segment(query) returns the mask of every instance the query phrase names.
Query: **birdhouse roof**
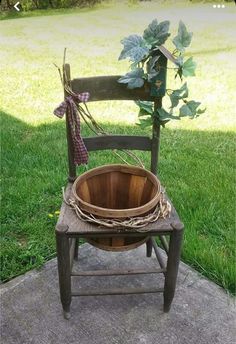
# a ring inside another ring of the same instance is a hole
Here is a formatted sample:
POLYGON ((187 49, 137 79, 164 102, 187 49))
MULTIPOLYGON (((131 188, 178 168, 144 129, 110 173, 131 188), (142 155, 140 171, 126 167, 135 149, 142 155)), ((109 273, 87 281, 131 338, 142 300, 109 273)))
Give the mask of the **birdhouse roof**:
POLYGON ((165 48, 164 46, 160 46, 159 49, 164 56, 169 60, 174 63, 177 64, 177 62, 176 58, 172 55, 170 51, 165 48))

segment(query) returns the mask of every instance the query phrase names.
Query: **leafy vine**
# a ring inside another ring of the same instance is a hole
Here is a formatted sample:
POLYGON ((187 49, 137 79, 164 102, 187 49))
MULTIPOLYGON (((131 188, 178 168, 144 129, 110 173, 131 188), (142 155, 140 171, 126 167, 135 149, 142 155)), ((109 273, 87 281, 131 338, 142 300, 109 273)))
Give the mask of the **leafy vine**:
POLYGON ((144 31, 143 36, 133 34, 120 41, 124 47, 119 56, 119 60, 128 58, 132 62, 130 66, 131 70, 123 76, 119 78, 118 82, 126 84, 129 89, 139 88, 145 85, 145 83, 149 83, 150 87, 150 96, 164 96, 165 91, 170 99, 170 107, 168 111, 162 107, 155 109, 152 101, 138 101, 134 102, 139 106, 139 125, 143 128, 151 126, 155 117, 157 118, 159 124, 163 126, 171 119, 179 120, 183 117, 195 118, 206 110, 198 108, 201 103, 197 101, 188 99, 189 93, 187 82, 183 83, 183 79, 191 76, 195 76, 196 64, 192 56, 185 60, 185 51, 192 41, 192 33, 187 31, 185 24, 181 21, 179 22, 178 33, 172 41, 175 47, 174 51, 171 53, 163 46, 170 35, 169 31, 170 21, 164 21, 159 23, 155 18, 144 31), (175 78, 179 77, 182 84, 179 89, 166 89, 166 69, 168 68, 166 64, 166 58, 174 64, 173 70, 175 71, 175 78), (180 112, 175 115, 174 110, 177 106, 180 112), (165 56, 163 64, 163 55, 165 56))

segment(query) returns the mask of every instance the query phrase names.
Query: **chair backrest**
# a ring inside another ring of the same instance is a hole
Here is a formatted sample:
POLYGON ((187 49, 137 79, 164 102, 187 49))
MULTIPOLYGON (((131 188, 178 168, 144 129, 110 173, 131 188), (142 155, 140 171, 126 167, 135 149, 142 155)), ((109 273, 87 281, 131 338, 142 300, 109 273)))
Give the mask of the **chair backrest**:
MULTIPOLYGON (((89 101, 118 100, 139 100, 154 101, 154 109, 162 107, 162 97, 156 97, 150 96, 150 85, 146 82, 143 87, 130 90, 125 84, 122 84, 117 81, 120 77, 119 75, 111 76, 101 76, 71 79, 69 64, 64 64, 64 77, 70 85, 73 92, 77 93, 86 92, 90 93, 89 101)), ((83 138, 85 144, 88 151, 111 149, 124 149, 135 150, 150 151, 151 155, 151 165, 150 170, 155 174, 157 173, 158 157, 159 153, 160 131, 160 126, 156 120, 154 120, 152 130, 152 138, 146 136, 114 135, 91 137, 83 138)), ((68 118, 66 115, 68 151, 69 173, 69 181, 74 181, 76 177, 76 167, 74 163, 73 145, 68 118)), ((69 95, 65 92, 65 97, 69 95)))

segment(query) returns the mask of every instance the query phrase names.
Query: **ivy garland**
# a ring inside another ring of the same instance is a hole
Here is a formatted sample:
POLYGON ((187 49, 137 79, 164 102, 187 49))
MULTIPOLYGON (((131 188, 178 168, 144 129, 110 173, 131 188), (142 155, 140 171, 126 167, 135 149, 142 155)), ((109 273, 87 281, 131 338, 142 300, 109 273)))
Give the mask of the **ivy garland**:
POLYGON ((135 34, 129 36, 120 41, 125 46, 119 55, 119 60, 128 58, 132 63, 130 67, 131 71, 119 79, 117 82, 127 84, 128 89, 141 88, 147 81, 151 86, 151 96, 163 96, 166 92, 170 99, 171 106, 168 111, 163 108, 154 109, 153 102, 147 101, 138 101, 134 102, 140 107, 139 116, 139 125, 144 128, 152 125, 154 118, 157 118, 159 124, 163 126, 171 119, 177 120, 187 116, 191 118, 198 117, 201 113, 205 112, 205 109, 200 109, 200 102, 193 100, 188 100, 189 92, 187 82, 182 82, 185 77, 195 76, 196 64, 192 56, 185 60, 185 49, 190 45, 193 33, 187 31, 185 24, 181 21, 179 22, 178 33, 171 42, 175 45, 175 50, 171 53, 163 46, 170 35, 169 30, 170 21, 165 21, 158 23, 157 19, 154 19, 145 30, 142 37, 135 34), (163 67, 163 53, 170 61, 174 63, 175 77, 179 77, 182 83, 180 88, 175 90, 167 89, 165 84, 166 72, 167 67, 163 67), (179 110, 179 114, 174 114, 174 109, 178 106, 179 110), (182 106, 179 105, 182 101, 182 106))

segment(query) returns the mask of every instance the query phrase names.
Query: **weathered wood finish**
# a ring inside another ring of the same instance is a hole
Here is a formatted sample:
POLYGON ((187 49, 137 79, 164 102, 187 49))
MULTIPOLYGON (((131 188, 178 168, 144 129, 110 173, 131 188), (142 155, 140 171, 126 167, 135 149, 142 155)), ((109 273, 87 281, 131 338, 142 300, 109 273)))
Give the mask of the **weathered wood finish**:
POLYGON ((74 92, 78 93, 85 92, 89 92, 90 96, 89 101, 117 100, 140 100, 153 101, 156 99, 150 95, 150 87, 148 83, 145 83, 143 87, 130 90, 131 89, 127 89, 127 84, 122 84, 118 82, 120 75, 116 75, 112 76, 103 76, 80 78, 76 78, 71 81, 71 85, 74 92))
MULTIPOLYGON (((58 221, 58 225, 68 226, 67 236, 80 238, 97 237, 106 237, 133 236, 143 236, 143 233, 139 233, 134 230, 122 233, 118 232, 117 229, 104 227, 93 224, 88 223, 81 220, 77 217, 73 209, 63 202, 60 213, 58 221)), ((173 205, 170 201, 166 195, 166 199, 171 203, 171 211, 170 216, 165 219, 160 219, 154 223, 150 223, 145 227, 147 232, 149 236, 163 235, 167 235, 173 231, 173 227, 177 222, 182 229, 184 227, 180 220, 178 215, 173 205)), ((73 198, 72 189, 72 183, 69 183, 65 191, 65 195, 66 199, 73 198)))
POLYGON ((68 320, 70 316, 71 292, 71 275, 70 277, 71 270, 69 240, 70 239, 66 236, 67 226, 57 225, 56 228, 56 242, 57 252, 58 270, 60 290, 60 295, 63 308, 64 316, 68 320))
POLYGON ((176 285, 178 270, 180 260, 182 240, 183 234, 183 230, 179 228, 177 224, 170 236, 169 250, 168 255, 167 267, 166 272, 164 290, 164 312, 168 312, 170 309, 172 301, 174 297, 176 285))
MULTIPOLYGON (((90 97, 89 101, 114 100, 145 100, 154 101, 155 108, 162 107, 162 97, 154 97, 150 96, 150 89, 149 85, 145 83, 144 87, 131 90, 127 89, 127 85, 118 83, 117 81, 120 76, 102 76, 85 78, 71 79, 70 70, 70 65, 67 63, 64 67, 64 83, 66 79, 73 91, 77 93, 86 91, 90 92, 90 97)), ((148 137, 144 137, 112 136, 107 136, 84 138, 85 145, 89 151, 108 149, 134 149, 151 151, 151 170, 155 175, 157 172, 158 157, 160 141, 160 126, 155 118, 152 133, 152 140, 148 137)), ((74 181, 76 178, 76 167, 74 164, 73 144, 69 126, 68 117, 66 121, 67 129, 68 155, 69 169, 69 181, 74 181)), ((69 95, 65 92, 65 97, 69 95)))
POLYGON ((161 242, 163 248, 168 255, 169 248, 169 245, 165 237, 161 235, 160 234, 159 238, 161 242))
POLYGON ((125 295, 134 294, 138 294, 157 293, 162 292, 165 290, 162 288, 129 288, 125 287, 127 288, 117 289, 108 289, 100 290, 102 289, 91 291, 81 289, 80 291, 76 292, 72 292, 72 296, 95 296, 114 295, 125 295))
MULTIPOLYGON (((71 276, 77 276, 76 272, 71 272, 71 262, 73 255, 70 251, 69 238, 94 238, 95 234, 106 242, 112 234, 112 238, 124 238, 143 237, 145 233, 138 233, 134 231, 122 233, 109 229, 91 225, 78 219, 73 210, 67 204, 63 204, 61 210, 56 232, 57 240, 58 264, 60 291, 62 304, 65 318, 69 320, 69 314, 71 298, 73 296, 109 295, 149 293, 164 292, 164 311, 168 313, 174 296, 178 267, 179 263, 183 229, 183 225, 180 221, 173 205, 172 210, 169 218, 159 220, 155 223, 148 225, 148 234, 161 267, 158 272, 164 273, 165 277, 165 285, 164 289, 143 288, 137 288, 133 289, 125 288, 121 290, 115 289, 110 290, 88 291, 71 292, 71 276), (154 239, 156 235, 166 236, 171 234, 168 263, 166 267, 154 239)), ((66 191, 66 198, 70 195, 72 185, 70 183, 66 191)), ((119 269, 117 272, 111 270, 111 275, 120 275, 119 269)), ((99 272, 96 274, 102 276, 103 272, 99 272)), ((138 269, 141 274, 143 269, 138 269)), ((108 271, 103 273, 108 276, 108 271)), ((128 272, 124 270, 124 275, 128 272)), ((148 273, 154 273, 152 270, 148 273)), ((74 245, 71 245, 72 250, 74 245)), ((94 275, 92 271, 91 276, 94 275)))
POLYGON ((75 240, 74 256, 74 260, 76 260, 77 262, 78 258, 79 246, 79 240, 77 237, 75 240))
POLYGON ((124 269, 120 270, 118 269, 116 270, 103 270, 83 271, 73 272, 72 271, 71 276, 75 277, 86 276, 84 277, 103 276, 109 276, 128 275, 147 274, 152 274, 163 273, 167 271, 164 269, 144 269, 146 270, 140 269, 130 269, 126 270, 124 269))
POLYGON ((88 137, 87 137, 83 139, 85 144, 88 151, 106 150, 111 149, 125 149, 134 150, 151 151, 152 147, 152 140, 148 137, 136 136, 114 135, 106 135, 108 136, 88 137))
MULTIPOLYGON (((56 228, 56 236, 60 293, 65 319, 69 318, 70 305, 72 296, 108 295, 133 294, 164 292, 164 312, 169 311, 175 290, 180 254, 183 230, 183 226, 173 206, 169 217, 165 219, 160 219, 154 223, 148 224, 145 228, 148 233, 140 233, 133 230, 124 232, 111 228, 100 227, 80 220, 72 209, 64 202, 61 208, 59 219, 56 228), (141 269, 136 270, 112 271, 73 272, 71 270, 73 263, 73 258, 77 258, 78 252, 78 242, 79 238, 83 238, 87 240, 99 238, 99 243, 106 245, 110 242, 117 247, 122 246, 128 240, 147 241, 147 256, 150 257, 153 248, 161 268, 156 270, 144 271, 141 269), (85 290, 81 290, 77 292, 71 291, 71 276, 107 276, 133 274, 159 273, 160 272, 164 273, 165 279, 164 289, 142 288, 127 288, 108 290, 98 290, 91 291, 85 290), (166 267, 158 248, 154 236, 160 236, 161 242, 168 255, 168 261, 166 267), (164 236, 170 236, 170 242, 168 246, 164 236)), ((155 109, 162 107, 162 97, 150 97, 150 87, 146 82, 142 88, 131 90, 127 89, 127 85, 118 83, 119 76, 71 79, 69 65, 65 65, 63 71, 63 80, 68 82, 74 92, 79 93, 85 91, 90 92, 90 97, 89 101, 110 100, 145 100, 154 101, 155 109)), ((89 151, 109 149, 133 149, 151 151, 151 171, 155 174, 157 173, 158 159, 160 140, 160 126, 155 118, 152 131, 152 138, 145 137, 113 136, 106 136, 91 138, 84 138, 85 144, 89 151)), ((71 182, 76 179, 76 168, 74 164, 73 145, 67 116, 66 115, 67 138, 68 146, 69 180, 71 182)), ((71 188, 72 186, 69 182, 66 192, 66 198, 71 197, 71 188)), ((172 60, 175 59, 164 51, 160 49, 164 56, 172 60)), ((162 57, 161 62, 166 66, 166 60, 162 57)), ((118 175, 114 175, 114 183, 118 175)), ((65 97, 69 96, 66 91, 65 97)))
MULTIPOLYGON (((160 138, 160 125, 158 122, 156 117, 155 117, 153 122, 152 133, 152 138, 151 157, 151 170, 156 176, 158 169, 158 160, 159 156, 160 138)), ((154 104, 154 108, 155 110, 162 107, 162 98, 155 100, 154 104)))
POLYGON ((152 255, 152 243, 151 238, 149 238, 146 243, 146 255, 147 257, 151 257, 152 255))
POLYGON ((156 255, 156 257, 158 261, 161 268, 163 269, 165 268, 165 264, 160 252, 157 244, 154 238, 153 237, 151 238, 152 244, 153 249, 154 247, 154 251, 156 255))

